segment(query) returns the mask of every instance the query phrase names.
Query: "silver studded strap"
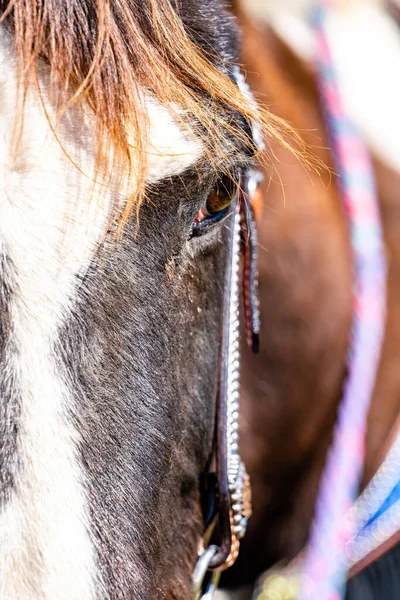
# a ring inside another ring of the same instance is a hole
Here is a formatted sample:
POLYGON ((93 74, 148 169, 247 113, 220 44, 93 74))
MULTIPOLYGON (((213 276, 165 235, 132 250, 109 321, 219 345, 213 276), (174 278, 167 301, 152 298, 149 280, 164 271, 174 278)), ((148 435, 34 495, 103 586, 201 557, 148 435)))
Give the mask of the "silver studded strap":
MULTIPOLYGON (((239 454, 238 435, 239 422, 240 352, 240 305, 242 252, 245 256, 243 278, 244 295, 248 300, 246 324, 251 329, 247 336, 249 341, 257 338, 257 348, 259 322, 256 277, 255 252, 257 244, 252 210, 249 204, 248 192, 250 180, 248 174, 243 174, 238 193, 233 203, 229 222, 227 266, 225 273, 222 335, 220 356, 218 401, 217 406, 217 429, 216 454, 218 486, 217 511, 216 523, 211 546, 201 553, 198 565, 204 565, 207 561, 207 570, 221 571, 231 566, 238 556, 240 542, 246 531, 247 521, 251 513, 251 495, 249 478, 239 454)), ((211 599, 215 585, 215 579, 211 579, 206 588, 205 595, 201 596, 202 600, 211 599)), ((196 567, 196 572, 206 574, 201 569, 196 567)), ((199 598, 197 577, 197 590, 195 598, 199 598)), ((255 349, 255 343, 250 343, 251 348, 255 349)))

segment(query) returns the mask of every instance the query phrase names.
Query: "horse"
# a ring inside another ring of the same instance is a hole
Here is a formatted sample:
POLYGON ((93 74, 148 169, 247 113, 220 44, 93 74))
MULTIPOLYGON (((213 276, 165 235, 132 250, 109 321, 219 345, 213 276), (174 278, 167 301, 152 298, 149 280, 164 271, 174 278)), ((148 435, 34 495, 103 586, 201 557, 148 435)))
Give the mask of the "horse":
POLYGON ((221 0, 63 0, 1 0, 0 7, 1 188, 0 197, 0 597, 4 600, 187 599, 193 596, 192 574, 203 538, 202 478, 210 469, 215 450, 218 374, 230 224, 223 219, 237 194, 240 176, 252 165, 257 149, 248 123, 258 121, 272 141, 280 126, 274 115, 259 110, 239 86, 233 65, 238 57, 237 25, 221 0))
MULTIPOLYGON (((339 189, 313 62, 315 58, 315 37, 307 18, 311 2, 244 2, 240 3, 243 32, 243 62, 253 89, 266 99, 274 112, 289 121, 328 168, 321 175, 306 173, 284 149, 276 148, 278 160, 275 172, 267 171, 263 186, 263 203, 259 209, 259 271, 262 330, 260 353, 254 360, 244 350, 242 409, 240 444, 253 486, 253 514, 238 562, 225 579, 225 586, 231 590, 229 598, 298 598, 287 586, 270 595, 261 587, 253 592, 258 577, 267 570, 265 578, 274 574, 285 578, 285 565, 299 554, 307 543, 320 481, 330 443, 347 369, 346 361, 351 330, 353 271, 348 229, 341 206, 339 189)), ((397 308, 399 300, 399 205, 397 197, 400 183, 398 101, 400 96, 398 81, 392 77, 400 56, 400 41, 397 25, 381 2, 347 2, 333 7, 329 26, 331 46, 347 111, 356 123, 371 151, 379 196, 389 270, 388 275, 387 321, 381 358, 368 418, 365 463, 361 489, 365 487, 379 467, 397 430, 400 411, 399 397, 398 356, 400 325, 397 308)), ((346 598, 350 600, 370 598, 393 599, 398 595, 398 535, 391 544, 371 560, 352 571, 346 598)))

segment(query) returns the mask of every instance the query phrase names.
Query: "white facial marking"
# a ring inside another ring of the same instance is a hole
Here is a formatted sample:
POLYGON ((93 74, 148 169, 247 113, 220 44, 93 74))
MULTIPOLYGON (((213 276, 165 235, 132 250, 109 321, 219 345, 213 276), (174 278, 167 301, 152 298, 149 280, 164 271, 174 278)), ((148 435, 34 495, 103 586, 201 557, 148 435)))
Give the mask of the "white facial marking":
MULTIPOLYGON (((335 67, 338 75, 338 81, 346 109, 370 146, 372 151, 391 167, 400 172, 400 80, 396 75, 400 61, 400 33, 397 25, 386 11, 384 0, 338 0, 329 12, 327 30, 335 67)), ((247 11, 252 18, 259 23, 271 25, 282 39, 303 59, 310 62, 314 61, 316 53, 315 35, 309 21, 314 0, 242 0, 247 11)))
MULTIPOLYGON (((80 468, 77 447, 79 437, 69 412, 74 413, 74 399, 69 383, 60 369, 54 345, 71 308, 76 294, 77 275, 87 269, 96 246, 104 231, 109 214, 111 197, 104 195, 101 203, 90 202, 90 181, 71 165, 51 132, 38 98, 32 93, 27 99, 24 134, 16 158, 10 154, 15 108, 15 64, 5 37, 0 35, 0 234, 1 245, 14 267, 15 287, 10 306, 15 352, 7 358, 15 372, 20 393, 21 413, 18 425, 18 455, 21 465, 15 475, 15 484, 11 491, 11 497, 0 513, 0 599, 5 600, 89 600, 94 598, 97 585, 96 561, 91 540, 85 484, 80 468)), ((72 143, 68 147, 89 171, 92 166, 90 153, 72 143)), ((82 127, 82 120, 78 119, 77 126, 82 127)))
POLYGON ((149 147, 147 152, 148 162, 148 181, 152 183, 165 177, 176 175, 181 173, 199 160, 203 152, 202 146, 187 135, 177 126, 168 110, 147 96, 146 107, 149 117, 149 147))
MULTIPOLYGON (((74 305, 78 292, 78 275, 85 273, 107 225, 114 199, 111 186, 100 195, 88 176, 94 170, 94 139, 81 113, 76 113, 60 135, 66 150, 83 172, 74 167, 53 135, 36 92, 29 92, 26 104, 24 133, 15 157, 10 154, 16 102, 15 91, 16 71, 13 53, 8 39, 0 27, 0 252, 4 252, 12 263, 15 282, 10 308, 15 351, 7 356, 8 368, 15 373, 20 393, 21 410, 17 440, 19 465, 10 498, 0 512, 0 600, 89 600, 101 598, 101 581, 97 570, 83 470, 79 463, 79 435, 72 416, 76 408, 68 374, 63 372, 55 345, 74 305)), ((151 149, 149 180, 154 181, 181 171, 200 158, 201 148, 183 136, 167 111, 149 102, 151 149)), ((0 286, 4 276, 0 272, 0 286)))

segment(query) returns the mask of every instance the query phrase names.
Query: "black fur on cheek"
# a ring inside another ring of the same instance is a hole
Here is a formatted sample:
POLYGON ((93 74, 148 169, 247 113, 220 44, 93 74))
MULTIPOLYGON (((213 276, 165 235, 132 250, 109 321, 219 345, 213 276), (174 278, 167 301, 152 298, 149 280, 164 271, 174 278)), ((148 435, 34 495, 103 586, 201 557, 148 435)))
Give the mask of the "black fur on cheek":
POLYGON ((91 517, 95 525, 98 561, 104 581, 113 598, 157 598, 160 589, 170 597, 184 599, 190 598, 191 574, 202 524, 199 496, 199 481, 210 457, 213 442, 221 310, 226 248, 222 228, 213 243, 190 245, 187 241, 187 227, 210 182, 198 180, 191 171, 184 176, 165 181, 153 190, 153 201, 142 206, 139 229, 132 221, 126 228, 121 240, 106 245, 84 282, 74 317, 60 337, 69 376, 74 382, 77 409, 74 417, 82 437, 80 450, 89 492, 91 517))

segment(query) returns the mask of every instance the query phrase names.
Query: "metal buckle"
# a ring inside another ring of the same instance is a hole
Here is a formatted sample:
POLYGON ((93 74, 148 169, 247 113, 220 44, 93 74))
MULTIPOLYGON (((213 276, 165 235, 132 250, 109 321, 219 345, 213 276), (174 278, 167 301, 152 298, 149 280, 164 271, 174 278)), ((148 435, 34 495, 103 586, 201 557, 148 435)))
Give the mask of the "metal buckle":
POLYGON ((219 583, 220 575, 220 571, 209 571, 209 567, 212 560, 220 550, 216 545, 211 545, 200 555, 196 564, 193 575, 194 595, 194 600, 212 600, 219 583), (210 578, 205 582, 207 576, 210 578))

